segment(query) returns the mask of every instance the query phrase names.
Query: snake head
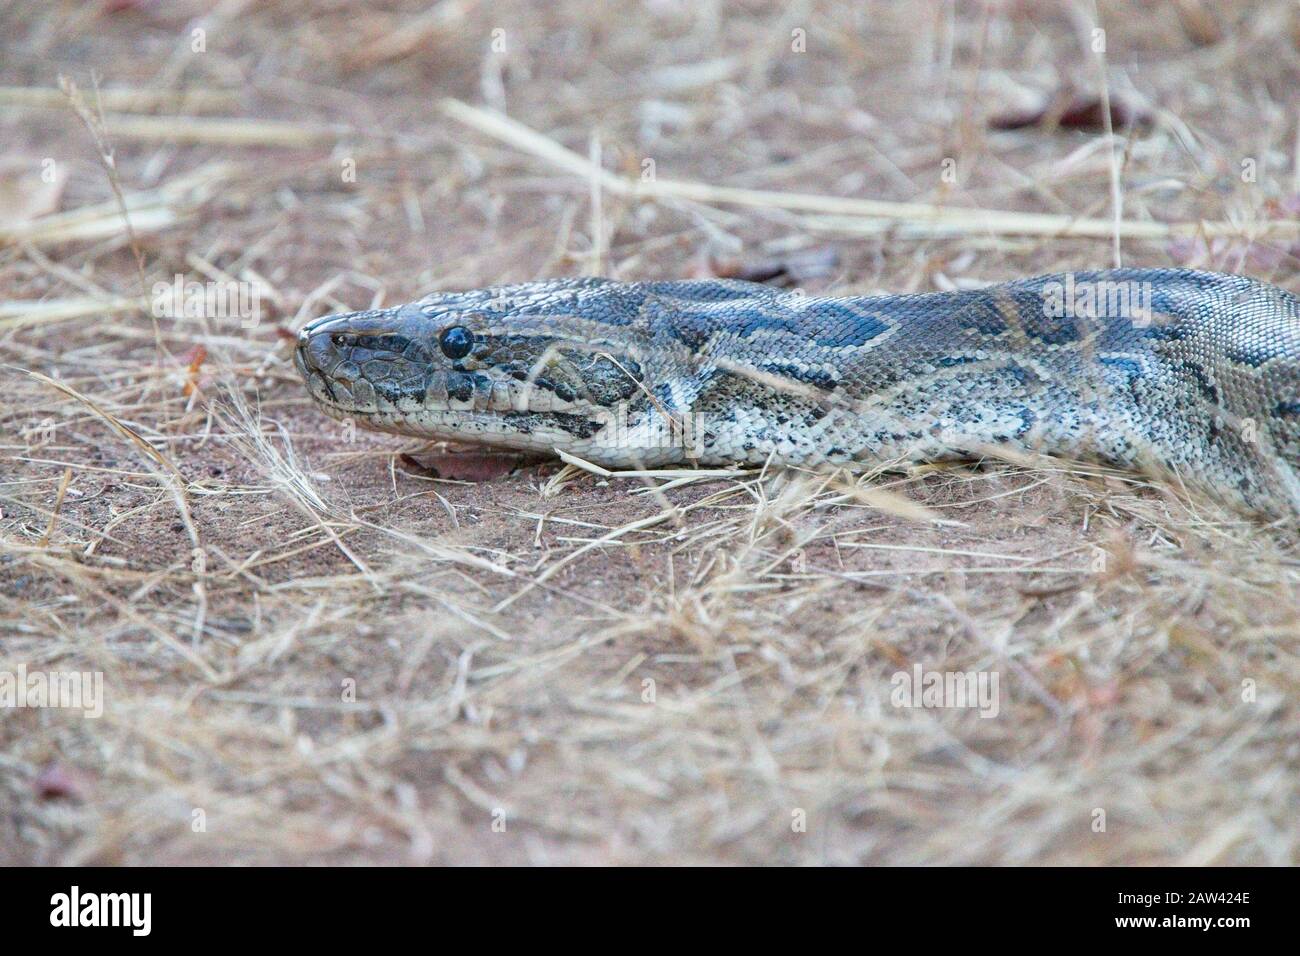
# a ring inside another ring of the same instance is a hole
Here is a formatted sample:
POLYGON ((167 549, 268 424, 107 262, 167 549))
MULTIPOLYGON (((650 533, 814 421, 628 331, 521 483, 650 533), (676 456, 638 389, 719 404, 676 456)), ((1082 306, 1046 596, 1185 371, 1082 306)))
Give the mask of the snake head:
POLYGON ((328 413, 382 431, 540 451, 562 448, 580 455, 617 415, 642 414, 653 398, 646 386, 646 323, 638 321, 635 305, 621 299, 620 285, 587 279, 528 284, 462 293, 440 293, 401 307, 324 316, 300 331, 294 360, 312 395, 328 413))

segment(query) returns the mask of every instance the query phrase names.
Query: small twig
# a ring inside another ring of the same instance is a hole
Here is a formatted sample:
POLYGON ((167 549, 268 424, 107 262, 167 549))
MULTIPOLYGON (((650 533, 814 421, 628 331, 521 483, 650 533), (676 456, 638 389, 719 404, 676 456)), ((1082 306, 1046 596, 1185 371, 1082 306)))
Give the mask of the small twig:
POLYGON ((62 504, 73 474, 73 468, 67 467, 64 472, 57 491, 56 498, 47 527, 39 542, 41 548, 47 547, 51 536, 58 519, 62 504))
MULTIPOLYGON (((142 310, 148 315, 148 294, 144 268, 144 256, 133 229, 125 198, 116 169, 115 158, 102 121, 102 107, 98 114, 91 111, 73 80, 61 74, 58 78, 60 87, 68 101, 91 135, 104 167, 120 213, 130 246, 134 254, 140 286, 142 310)), ((161 355, 162 348, 161 337, 159 334, 157 344, 161 355)))

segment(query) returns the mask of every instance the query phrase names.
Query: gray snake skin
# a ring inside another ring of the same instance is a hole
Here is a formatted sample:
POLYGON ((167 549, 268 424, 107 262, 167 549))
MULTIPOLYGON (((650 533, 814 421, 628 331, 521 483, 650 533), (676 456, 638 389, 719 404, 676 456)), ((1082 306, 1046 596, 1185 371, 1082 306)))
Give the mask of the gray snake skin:
POLYGON ((331 415, 385 431, 549 453, 560 450, 608 468, 687 464, 868 465, 974 459, 1002 450, 1099 461, 1195 486, 1251 510, 1293 517, 1300 512, 1300 300, 1287 291, 1244 277, 1174 269, 1124 269, 1037 277, 976 290, 844 298, 814 297, 734 280, 619 282, 593 278, 556 280, 453 293, 439 292, 400 307, 325 316, 301 330, 294 360, 314 399, 331 415))

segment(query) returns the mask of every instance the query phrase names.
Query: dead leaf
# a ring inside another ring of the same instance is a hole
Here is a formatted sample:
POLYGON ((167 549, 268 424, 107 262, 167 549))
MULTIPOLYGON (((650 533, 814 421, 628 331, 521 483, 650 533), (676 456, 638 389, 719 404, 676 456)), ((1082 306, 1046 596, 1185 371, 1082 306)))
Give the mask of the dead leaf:
POLYGON ((85 771, 62 762, 56 761, 45 766, 34 782, 34 787, 37 797, 42 800, 70 800, 83 803, 88 797, 91 789, 91 777, 85 771))
POLYGON ((419 460, 408 454, 401 455, 401 461, 415 472, 429 477, 472 482, 483 482, 502 477, 514 471, 527 461, 523 456, 507 453, 468 451, 437 453, 422 455, 419 460))
POLYGON ((820 278, 832 274, 839 263, 838 251, 833 246, 820 246, 809 249, 796 251, 777 257, 748 261, 736 259, 711 261, 709 271, 712 276, 783 286, 794 286, 815 278, 820 278))
MULTIPOLYGON (((1105 130, 1105 113, 1100 96, 1079 93, 1069 89, 1062 89, 1040 108, 1024 112, 1003 114, 990 118, 987 125, 993 130, 1016 130, 1038 126, 1051 130, 1060 128, 1093 131, 1105 130)), ((1112 128, 1117 131, 1148 129, 1154 121, 1150 114, 1120 97, 1112 95, 1109 102, 1112 128)))
POLYGON ((206 348, 202 345, 197 345, 188 352, 189 361, 186 380, 183 390, 183 394, 188 397, 198 389, 198 375, 207 356, 206 348))

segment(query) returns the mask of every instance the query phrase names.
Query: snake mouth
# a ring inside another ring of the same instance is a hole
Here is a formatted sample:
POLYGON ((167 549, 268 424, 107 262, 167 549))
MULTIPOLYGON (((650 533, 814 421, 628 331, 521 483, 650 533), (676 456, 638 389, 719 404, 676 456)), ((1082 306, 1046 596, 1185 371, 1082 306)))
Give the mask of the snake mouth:
POLYGON ((330 410, 341 415, 364 416, 400 408, 409 410, 424 400, 433 370, 426 346, 393 309, 327 315, 309 323, 299 331, 293 361, 313 397, 330 410))
POLYGON ((334 329, 344 329, 350 314, 324 316, 307 324, 299 331, 293 358, 295 367, 307 386, 311 395, 329 411, 344 414, 360 410, 351 391, 355 378, 347 367, 346 357, 341 353, 334 329))
POLYGON ((335 415, 344 415, 348 413, 350 396, 340 395, 333 386, 331 377, 319 369, 312 367, 308 362, 304 348, 300 344, 294 351, 293 360, 295 368, 306 385, 311 396, 328 412, 335 415))

